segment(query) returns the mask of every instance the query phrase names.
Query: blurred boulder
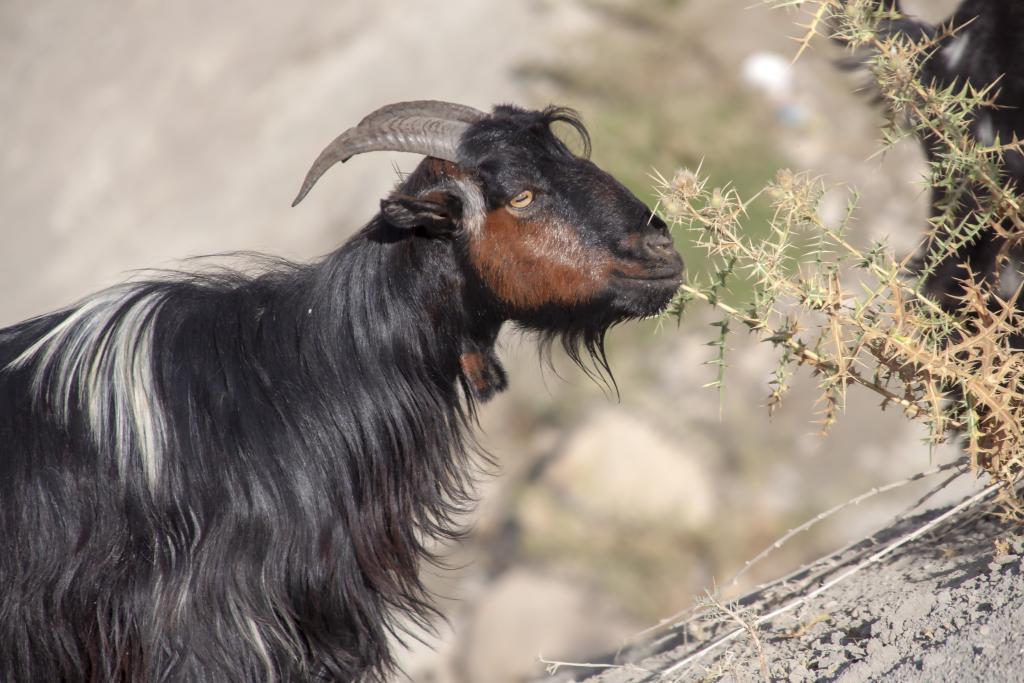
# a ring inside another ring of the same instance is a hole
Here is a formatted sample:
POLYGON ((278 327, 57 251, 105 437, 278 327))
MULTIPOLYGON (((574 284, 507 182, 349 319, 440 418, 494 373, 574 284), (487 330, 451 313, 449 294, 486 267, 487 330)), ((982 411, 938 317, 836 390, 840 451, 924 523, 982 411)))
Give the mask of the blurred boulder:
POLYGON ((560 456, 547 472, 547 481, 560 492, 571 499, 575 508, 585 516, 629 524, 646 523, 666 524, 681 530, 699 528, 710 522, 713 511, 712 481, 705 466, 703 452, 687 450, 638 417, 617 409, 607 408, 594 414, 569 440, 560 456))
POLYGON ((616 649, 624 636, 639 630, 638 626, 579 582, 523 568, 507 572, 483 595, 461 639, 459 660, 460 680, 502 683, 538 679, 544 672, 538 658, 540 654, 550 661, 586 652, 597 653, 616 649))

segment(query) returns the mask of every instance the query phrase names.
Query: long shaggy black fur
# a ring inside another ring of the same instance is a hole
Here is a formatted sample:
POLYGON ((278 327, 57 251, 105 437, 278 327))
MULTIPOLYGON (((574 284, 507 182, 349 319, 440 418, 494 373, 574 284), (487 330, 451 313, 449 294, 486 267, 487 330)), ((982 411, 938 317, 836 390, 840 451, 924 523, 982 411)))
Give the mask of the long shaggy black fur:
MULTIPOLYGON (((432 539, 458 537, 458 517, 471 504, 476 450, 470 432, 474 403, 492 389, 472 385, 460 364, 467 351, 481 354, 485 377, 504 387, 504 376, 492 347, 507 318, 596 350, 608 326, 663 306, 674 285, 650 298, 645 311, 615 306, 611 295, 592 297, 575 310, 516 311, 496 299, 467 261, 467 234, 438 236, 420 227, 395 226, 385 211, 333 254, 312 265, 260 259, 257 273, 225 270, 154 278, 109 289, 66 309, 0 331, 0 681, 382 681, 395 666, 388 642, 410 620, 426 624, 433 612, 417 571, 432 539)), ((559 168, 577 162, 580 174, 601 172, 573 155, 549 132, 551 122, 568 118, 560 109, 536 114, 504 107, 505 115, 481 127, 466 161, 490 208, 504 200, 494 183, 479 179, 473 155, 495 159, 495 149, 534 155, 559 168)), ((395 196, 414 197, 440 186, 437 164, 428 159, 399 186, 395 196)), ((630 194, 623 215, 643 212, 630 194)), ((547 179, 553 202, 562 180, 547 179)))
MULTIPOLYGON (((471 468, 466 408, 457 391, 458 346, 470 327, 458 305, 432 310, 426 303, 463 288, 437 242, 398 238, 397 230, 377 220, 343 248, 313 267, 279 263, 270 272, 251 279, 237 273, 134 284, 103 305, 110 309, 100 328, 81 322, 67 333, 87 337, 84 363, 71 371, 38 351, 7 372, 0 387, 0 496, 3 514, 0 580, 5 598, 0 616, 0 678, 13 681, 308 680, 316 675, 341 682, 390 659, 386 643, 397 613, 427 617, 430 608, 416 574, 425 539, 457 535, 454 517, 468 503, 471 468), (110 463, 121 392, 143 392, 167 423, 152 452, 143 456, 138 429, 132 424, 124 463, 110 463), (109 382, 109 406, 96 433, 87 404, 109 382), (122 352, 129 366, 150 366, 147 384, 133 369, 122 384, 109 358, 122 352), (154 344, 125 333, 143 303, 154 302, 141 324, 150 330, 154 344), (67 414, 54 410, 59 382, 67 383, 67 414), (34 383, 42 390, 35 398, 24 392, 34 383), (154 459, 151 479, 145 475, 147 458, 154 459)), ((71 313, 65 312, 6 330, 0 343, 0 366, 7 366, 71 313)))

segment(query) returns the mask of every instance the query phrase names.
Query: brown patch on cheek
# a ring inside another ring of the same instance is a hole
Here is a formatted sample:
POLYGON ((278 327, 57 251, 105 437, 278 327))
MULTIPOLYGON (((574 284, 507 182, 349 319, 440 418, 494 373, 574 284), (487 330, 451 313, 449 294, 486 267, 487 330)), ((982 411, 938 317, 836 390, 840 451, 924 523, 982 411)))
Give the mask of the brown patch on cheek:
POLYGON ((504 302, 520 309, 534 309, 551 304, 572 306, 587 301, 605 288, 613 263, 608 255, 581 242, 572 227, 561 221, 551 221, 519 219, 506 209, 502 208, 489 213, 482 229, 470 242, 470 258, 483 281, 504 302))

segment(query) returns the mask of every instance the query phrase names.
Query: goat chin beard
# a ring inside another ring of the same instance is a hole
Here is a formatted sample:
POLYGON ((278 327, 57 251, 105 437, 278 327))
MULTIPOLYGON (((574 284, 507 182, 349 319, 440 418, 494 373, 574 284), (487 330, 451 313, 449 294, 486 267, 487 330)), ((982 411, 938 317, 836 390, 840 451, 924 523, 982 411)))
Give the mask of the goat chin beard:
POLYGON ((640 321, 660 320, 668 309, 675 297, 675 295, 655 311, 640 316, 636 319, 640 321))

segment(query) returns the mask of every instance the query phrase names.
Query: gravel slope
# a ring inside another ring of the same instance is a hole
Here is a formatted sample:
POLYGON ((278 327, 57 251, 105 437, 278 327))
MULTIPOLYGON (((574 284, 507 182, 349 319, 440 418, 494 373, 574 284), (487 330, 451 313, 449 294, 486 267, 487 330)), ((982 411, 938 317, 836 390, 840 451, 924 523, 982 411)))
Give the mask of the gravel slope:
MULTIPOLYGON (((993 683, 1024 680, 1024 534, 1017 528, 988 513, 968 511, 957 516, 797 608, 757 629, 768 677, 773 681, 840 681, 844 683, 884 680, 895 683, 947 681, 993 683), (1005 539, 1008 544, 996 550, 996 539, 1005 539)), ((562 671, 561 680, 585 680, 595 683, 635 683, 651 681, 763 680, 761 660, 748 632, 689 665, 681 666, 683 660, 738 626, 733 620, 707 622, 692 621, 620 657, 621 669, 562 671)), ((836 577, 881 546, 910 532, 943 512, 938 510, 905 521, 877 533, 874 542, 861 544, 791 577, 789 581, 743 598, 742 619, 768 613, 836 577)))

